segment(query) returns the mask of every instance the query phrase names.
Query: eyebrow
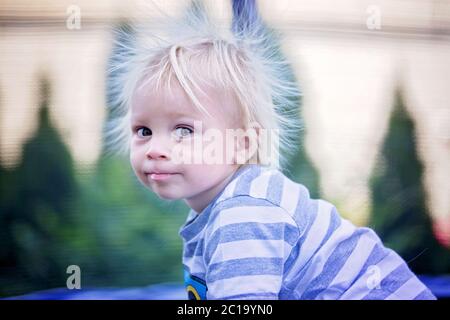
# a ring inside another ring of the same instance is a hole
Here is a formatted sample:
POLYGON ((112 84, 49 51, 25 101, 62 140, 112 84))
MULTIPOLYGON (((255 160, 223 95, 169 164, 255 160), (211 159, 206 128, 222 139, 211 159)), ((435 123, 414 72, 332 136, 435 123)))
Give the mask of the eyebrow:
MULTIPOLYGON (((201 119, 192 115, 186 113, 180 112, 169 113, 170 118, 175 121, 202 121, 201 119)), ((130 123, 145 122, 147 119, 145 117, 137 116, 133 117, 133 115, 130 119, 130 123)))
POLYGON ((193 119, 197 118, 193 116, 196 115, 192 113, 188 113, 179 111, 174 111, 176 112, 170 112, 169 114, 170 116, 176 118, 174 117, 180 118, 184 117, 193 119))

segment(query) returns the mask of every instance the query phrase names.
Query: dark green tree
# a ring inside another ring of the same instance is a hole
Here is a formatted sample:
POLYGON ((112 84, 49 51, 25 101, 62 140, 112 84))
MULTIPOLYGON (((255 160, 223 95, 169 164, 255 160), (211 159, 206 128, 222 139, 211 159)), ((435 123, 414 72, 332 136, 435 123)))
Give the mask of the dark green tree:
POLYGON ((10 227, 14 217, 12 209, 13 204, 12 201, 16 186, 13 182, 14 178, 10 170, 9 170, 0 165, 0 243, 2 244, 0 247, 0 288, 9 285, 9 277, 14 271, 15 267, 17 264, 17 248, 12 240, 12 230, 10 227))
POLYGON ((432 228, 432 222, 426 206, 426 199, 422 181, 423 167, 417 155, 415 127, 405 107, 400 90, 396 91, 395 105, 391 117, 389 127, 378 162, 371 180, 371 184, 373 207, 370 224, 379 235, 387 247, 394 249, 406 260, 413 271, 420 274, 450 273, 450 251, 441 246, 433 235, 432 228))
MULTIPOLYGON (((26 143, 23 148, 22 160, 16 170, 19 184, 20 184, 20 196, 27 200, 25 206, 37 207, 40 203, 45 203, 50 209, 62 217, 67 211, 67 200, 74 196, 76 188, 76 184, 73 160, 67 148, 61 139, 57 131, 50 122, 49 111, 48 107, 50 94, 48 82, 45 79, 41 81, 41 107, 39 113, 39 126, 35 136, 26 143)), ((31 217, 30 221, 36 219, 31 217)))
POLYGON ((186 218, 188 207, 179 201, 168 203, 159 199, 156 195, 142 186, 137 180, 129 164, 121 158, 103 154, 97 163, 94 174, 80 176, 80 196, 76 211, 80 213, 76 217, 75 233, 67 238, 66 251, 71 253, 72 259, 83 269, 83 282, 85 286, 114 287, 146 286, 150 284, 173 281, 182 282, 181 248, 181 240, 178 234, 178 230, 186 218))
POLYGON ((300 147, 298 147, 295 155, 290 158, 288 169, 284 171, 288 177, 294 181, 298 182, 302 184, 308 188, 311 198, 317 199, 320 198, 320 177, 318 172, 314 165, 311 161, 304 147, 304 134, 300 133, 299 142, 300 147))
MULTIPOLYGON (((7 247, 2 251, 1 272, 2 283, 0 293, 15 294, 32 290, 56 286, 60 286, 65 283, 65 267, 60 265, 57 256, 57 250, 59 243, 59 229, 70 220, 69 210, 71 201, 76 193, 76 184, 71 156, 55 129, 50 122, 48 108, 50 92, 48 83, 45 79, 41 79, 41 98, 38 129, 33 137, 24 144, 21 161, 11 172, 2 172, 2 195, 1 204, 6 208, 2 216, 2 229, 3 241, 2 246, 7 247), (7 191, 4 195, 3 190, 7 191)), ((20 130, 19 124, 16 130, 20 130)))

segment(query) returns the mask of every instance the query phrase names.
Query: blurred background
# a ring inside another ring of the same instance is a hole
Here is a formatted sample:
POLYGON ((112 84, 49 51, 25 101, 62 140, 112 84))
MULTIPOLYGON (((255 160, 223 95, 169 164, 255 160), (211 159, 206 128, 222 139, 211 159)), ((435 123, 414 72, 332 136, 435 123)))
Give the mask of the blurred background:
MULTIPOLYGON (((124 27, 131 19, 148 21, 164 12, 177 17, 190 1, 48 0, 0 0, 0 297, 16 296, 52 288, 65 288, 69 264, 81 267, 81 288, 117 288, 112 291, 93 291, 92 298, 116 297, 111 292, 123 292, 119 297, 150 298, 180 297, 182 285, 181 242, 177 232, 186 218, 188 207, 180 201, 164 202, 143 188, 135 178, 127 159, 105 154, 102 126, 108 118, 107 69, 113 51, 114 30, 124 27), (154 284, 163 284, 168 291, 152 290, 154 284)), ((304 129, 285 173, 294 180, 307 186, 314 198, 322 198, 334 203, 342 215, 358 225, 373 227, 388 247, 395 249, 438 295, 450 297, 450 158, 450 1, 438 0, 340 0, 294 0, 272 1, 257 1, 261 16, 269 25, 283 34, 280 44, 283 53, 292 63, 292 70, 303 92, 300 102, 304 129)), ((231 18, 231 0, 204 1, 218 20, 228 24, 231 18)), ((48 298, 65 296, 63 290, 48 298)))

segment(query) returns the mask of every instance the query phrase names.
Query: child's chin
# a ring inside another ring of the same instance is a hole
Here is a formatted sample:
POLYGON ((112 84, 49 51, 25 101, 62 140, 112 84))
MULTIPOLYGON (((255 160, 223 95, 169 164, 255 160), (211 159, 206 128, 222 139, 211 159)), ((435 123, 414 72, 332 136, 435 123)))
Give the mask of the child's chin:
POLYGON ((157 196, 161 199, 166 200, 178 200, 183 198, 181 197, 176 195, 170 194, 160 193, 156 192, 157 196))

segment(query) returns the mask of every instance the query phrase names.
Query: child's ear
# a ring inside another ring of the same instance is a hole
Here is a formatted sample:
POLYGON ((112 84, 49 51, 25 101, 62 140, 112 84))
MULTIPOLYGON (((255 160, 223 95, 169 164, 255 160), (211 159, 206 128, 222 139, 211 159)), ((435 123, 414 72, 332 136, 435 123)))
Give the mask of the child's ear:
POLYGON ((243 133, 242 135, 238 135, 237 138, 235 157, 235 164, 243 164, 248 163, 248 161, 252 159, 257 153, 258 149, 258 145, 260 130, 261 128, 259 124, 254 124, 252 123, 243 133))

